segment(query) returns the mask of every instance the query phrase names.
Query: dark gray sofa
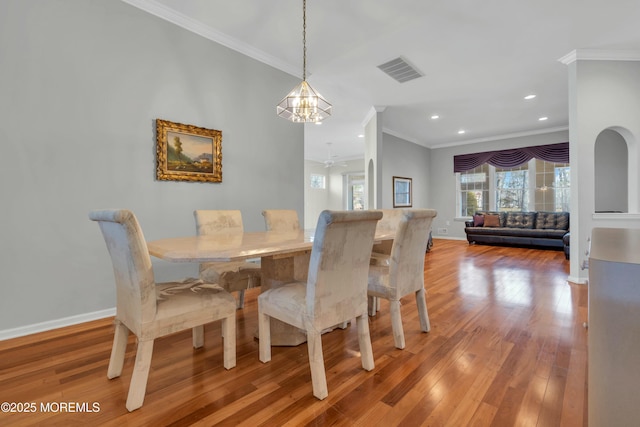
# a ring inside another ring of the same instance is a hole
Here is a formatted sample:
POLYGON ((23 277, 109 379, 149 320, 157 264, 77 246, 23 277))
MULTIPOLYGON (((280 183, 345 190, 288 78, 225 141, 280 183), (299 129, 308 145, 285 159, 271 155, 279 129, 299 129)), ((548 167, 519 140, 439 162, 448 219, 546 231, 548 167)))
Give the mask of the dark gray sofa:
POLYGON ((465 233, 470 244, 476 243, 494 245, 510 245, 562 250, 566 248, 562 238, 569 232, 569 212, 493 212, 476 212, 473 220, 465 222, 465 233))

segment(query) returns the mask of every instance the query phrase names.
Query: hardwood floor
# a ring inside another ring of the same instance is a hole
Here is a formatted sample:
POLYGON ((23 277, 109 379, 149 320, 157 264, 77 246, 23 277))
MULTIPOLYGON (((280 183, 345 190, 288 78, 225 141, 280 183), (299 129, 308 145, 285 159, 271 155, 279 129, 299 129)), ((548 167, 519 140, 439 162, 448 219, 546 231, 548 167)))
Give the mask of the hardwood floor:
POLYGON ((17 402, 13 409, 36 409, 31 413, 0 413, 0 425, 100 425, 129 426, 238 425, 255 427, 288 425, 435 426, 583 426, 587 424, 587 331, 582 326, 587 317, 587 286, 567 283, 568 263, 561 251, 553 251, 468 245, 462 241, 437 240, 425 263, 427 302, 432 328, 430 334, 421 333, 414 298, 405 298, 401 307, 407 347, 403 350, 394 349, 387 303, 383 301, 378 316, 369 318, 376 368, 369 373, 361 369, 355 326, 322 335, 329 396, 321 402, 312 396, 306 344, 296 347, 274 347, 271 362, 263 365, 258 359, 258 343, 252 338, 257 326, 257 288, 246 293, 245 309, 238 311, 237 367, 227 372, 223 369, 220 326, 214 323, 206 328, 204 349, 193 350, 189 331, 156 340, 144 406, 129 414, 124 406, 135 353, 135 340, 130 338, 122 377, 108 381, 106 374, 112 336, 112 318, 0 342, 0 402, 17 402), (83 405, 95 412, 61 410, 67 401, 83 405))

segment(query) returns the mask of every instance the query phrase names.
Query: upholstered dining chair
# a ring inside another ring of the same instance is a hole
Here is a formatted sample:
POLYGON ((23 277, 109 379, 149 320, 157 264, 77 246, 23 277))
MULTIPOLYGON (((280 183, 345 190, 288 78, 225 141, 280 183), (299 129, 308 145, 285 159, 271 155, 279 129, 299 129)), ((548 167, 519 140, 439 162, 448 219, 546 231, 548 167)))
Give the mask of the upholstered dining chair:
POLYGON ((292 231, 301 229, 300 228, 297 210, 279 210, 275 209, 273 210, 263 210, 262 212, 265 222, 266 231, 292 231))
MULTIPOLYGON (((377 225, 377 231, 387 232, 396 233, 400 221, 403 215, 404 211, 403 209, 378 209, 384 215, 377 225)), ((389 259, 393 242, 392 240, 386 240, 379 243, 374 244, 372 252, 372 265, 389 265, 389 259)))
POLYGON ((109 379, 119 377, 122 373, 129 331, 135 334, 138 340, 135 361, 126 402, 127 410, 132 411, 142 406, 144 399, 155 339, 176 332, 190 328, 193 332, 193 347, 198 348, 204 345, 204 324, 220 320, 222 325, 224 367, 231 370, 236 364, 236 325, 235 321, 236 305, 233 296, 217 286, 205 283, 198 279, 186 279, 180 282, 156 283, 145 239, 136 217, 129 210, 99 210, 90 212, 89 219, 98 222, 111 258, 116 283, 116 304, 115 331, 107 375, 109 379))
MULTIPOLYGON (((229 292, 238 292, 237 308, 244 308, 244 294, 246 289, 260 286, 261 280, 261 272, 259 263, 244 261, 232 261, 230 262, 209 262, 200 264, 200 277, 203 281, 211 283, 218 283, 221 287, 229 292)), ((240 238, 244 231, 241 210, 195 210, 194 214, 196 225, 196 231, 198 235, 235 234, 240 238)))
POLYGON ((321 338, 322 331, 355 318, 358 330, 358 336, 362 367, 368 371, 374 369, 374 362, 368 324, 366 285, 376 224, 383 214, 373 211, 323 211, 319 216, 312 246, 307 282, 294 282, 264 291, 258 296, 259 359, 265 363, 271 360, 270 318, 274 318, 306 331, 313 395, 322 401, 328 394, 321 338))
MULTIPOLYGON (((378 209, 384 215, 377 225, 377 233, 382 232, 395 234, 399 223, 403 215, 403 209, 378 209)), ((388 266, 393 242, 393 240, 383 240, 373 246, 371 258, 371 265, 384 265, 388 266)), ((380 307, 380 301, 377 297, 369 296, 369 316, 375 316, 380 307)))
POLYGON ((410 209, 404 210, 399 222, 393 242, 388 265, 370 265, 368 288, 368 296, 389 300, 390 311, 395 348, 404 349, 405 342, 400 309, 400 298, 414 293, 418 311, 421 330, 429 333, 430 327, 424 285, 424 260, 431 226, 433 219, 438 213, 432 209, 410 209))

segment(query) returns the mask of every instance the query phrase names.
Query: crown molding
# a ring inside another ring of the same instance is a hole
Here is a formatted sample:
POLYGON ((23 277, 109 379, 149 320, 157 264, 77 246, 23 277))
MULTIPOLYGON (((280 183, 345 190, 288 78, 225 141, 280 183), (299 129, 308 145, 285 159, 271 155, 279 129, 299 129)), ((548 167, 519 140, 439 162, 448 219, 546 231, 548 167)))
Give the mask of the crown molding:
POLYGON ((383 127, 382 131, 387 134, 404 140, 415 144, 425 146, 425 145, 416 139, 402 134, 391 129, 384 127, 383 127))
POLYGON ((568 65, 578 60, 610 61, 640 61, 640 50, 620 50, 590 49, 577 49, 558 59, 558 61, 566 65, 568 65))
POLYGON ((184 15, 168 7, 153 0, 121 0, 121 1, 151 14, 203 37, 277 69, 299 78, 301 78, 301 71, 300 69, 275 57, 212 28, 198 21, 184 15))
POLYGON ((444 148, 463 145, 483 142, 487 142, 506 139, 530 136, 550 133, 569 130, 569 126, 562 126, 558 127, 512 133, 467 140, 440 144, 429 147, 433 149, 444 148))
POLYGON ((384 112, 386 108, 386 106, 372 106, 364 118, 361 125, 364 128, 374 116, 378 113, 384 112))

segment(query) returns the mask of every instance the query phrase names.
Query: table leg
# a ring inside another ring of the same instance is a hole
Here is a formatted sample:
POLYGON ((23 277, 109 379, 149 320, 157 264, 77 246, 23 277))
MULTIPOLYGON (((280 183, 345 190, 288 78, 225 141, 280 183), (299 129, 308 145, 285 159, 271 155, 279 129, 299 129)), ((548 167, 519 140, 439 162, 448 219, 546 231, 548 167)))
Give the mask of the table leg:
MULTIPOLYGON (((310 255, 310 250, 299 253, 284 255, 262 257, 261 262, 261 269, 262 273, 261 284, 261 291, 265 291, 273 287, 294 281, 306 281, 307 277, 310 255)), ((271 342, 272 346, 296 346, 306 342, 306 332, 303 330, 282 322, 277 319, 271 318, 271 342)))

